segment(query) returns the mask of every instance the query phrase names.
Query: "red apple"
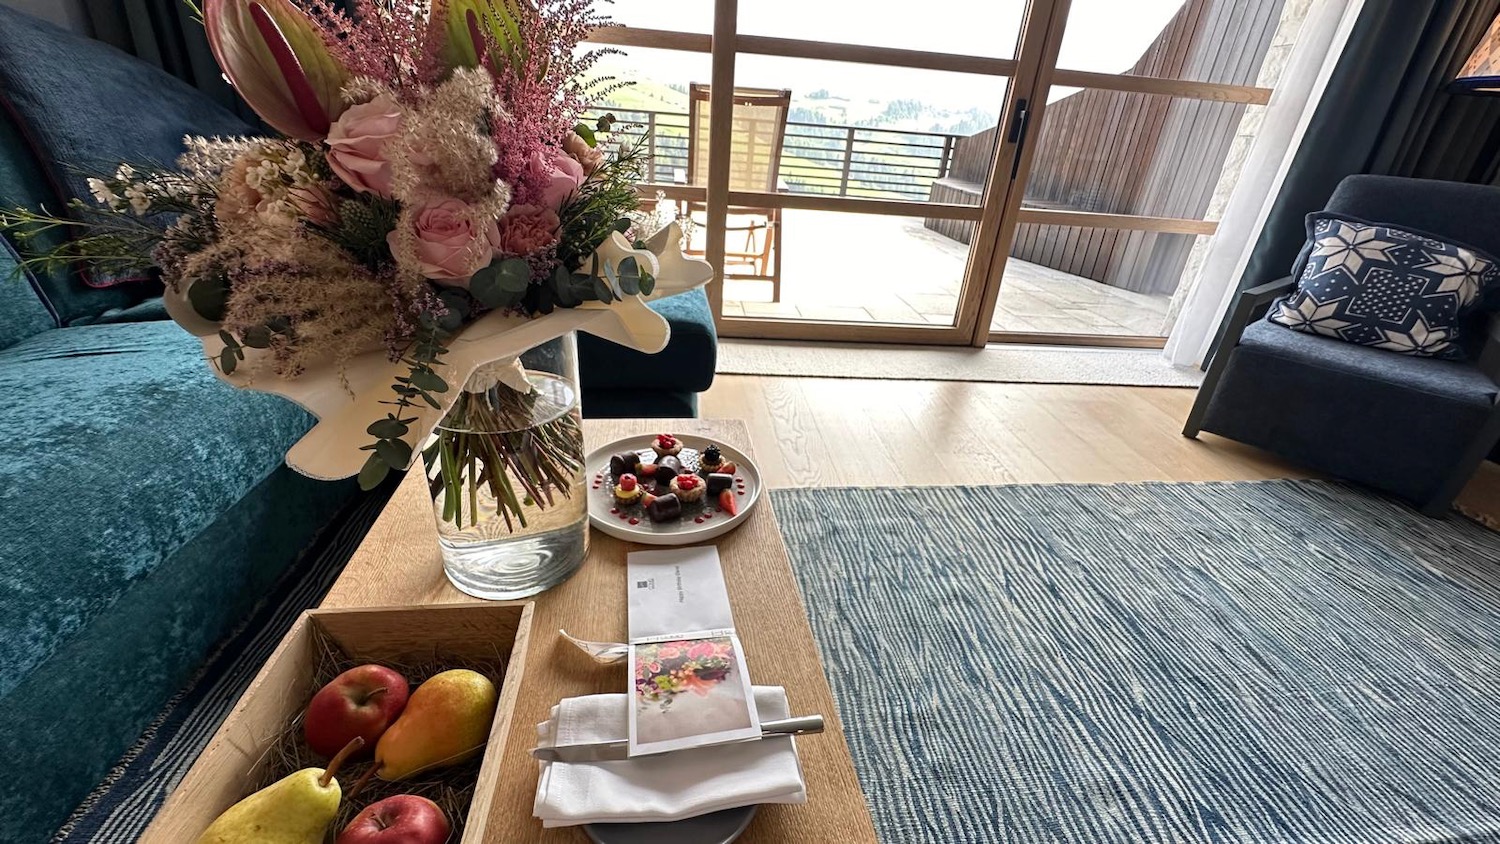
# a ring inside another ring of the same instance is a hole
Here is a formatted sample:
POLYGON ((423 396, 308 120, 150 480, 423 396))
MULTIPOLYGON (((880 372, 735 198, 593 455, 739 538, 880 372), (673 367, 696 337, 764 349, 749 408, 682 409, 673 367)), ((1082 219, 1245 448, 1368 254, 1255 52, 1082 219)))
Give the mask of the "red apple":
POLYGON ((367 664, 345 671, 314 695, 304 716, 304 733, 307 744, 315 753, 330 758, 357 736, 364 739, 364 756, 369 754, 385 731, 396 719, 406 705, 409 695, 408 682, 401 674, 384 666, 367 664))
POLYGON ((339 835, 336 844, 444 844, 450 833, 450 826, 441 809, 429 799, 413 795, 396 795, 374 803, 362 810, 339 835))

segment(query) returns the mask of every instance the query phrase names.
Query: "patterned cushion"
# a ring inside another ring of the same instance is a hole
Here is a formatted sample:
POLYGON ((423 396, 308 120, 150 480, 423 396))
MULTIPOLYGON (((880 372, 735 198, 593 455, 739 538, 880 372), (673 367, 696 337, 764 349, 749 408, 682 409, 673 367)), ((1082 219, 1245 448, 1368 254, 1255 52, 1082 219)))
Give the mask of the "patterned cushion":
POLYGON ((1500 287, 1500 267, 1493 258, 1475 249, 1426 234, 1334 214, 1321 213, 1308 216, 1309 252, 1295 292, 1272 307, 1268 319, 1291 329, 1410 355, 1458 360, 1466 358, 1462 336, 1476 310, 1500 287))

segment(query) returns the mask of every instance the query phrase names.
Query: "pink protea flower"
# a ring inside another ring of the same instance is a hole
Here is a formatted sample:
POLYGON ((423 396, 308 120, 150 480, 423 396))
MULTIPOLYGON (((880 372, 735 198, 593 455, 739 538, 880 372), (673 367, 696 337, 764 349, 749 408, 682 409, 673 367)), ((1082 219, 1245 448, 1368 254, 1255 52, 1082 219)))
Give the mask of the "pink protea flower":
POLYGON ((214 57, 241 97, 270 125, 292 137, 310 141, 322 140, 332 120, 340 115, 345 106, 340 93, 351 77, 350 69, 331 53, 319 26, 293 0, 206 0, 203 6, 205 28, 214 57))
MULTIPOLYGON (((440 285, 454 287, 466 287, 471 276, 491 262, 493 253, 486 231, 475 223, 472 208, 460 200, 448 198, 426 204, 416 212, 413 223, 417 256, 422 274, 440 285)), ((399 236, 394 231, 386 237, 394 253, 399 249, 399 236)))
POLYGON ((401 129, 403 110, 390 96, 382 94, 369 102, 351 107, 332 125, 326 140, 328 146, 327 161, 340 179, 358 192, 371 192, 388 199, 392 193, 392 169, 386 147, 401 129))
POLYGON ((556 212, 550 208, 532 205, 511 206, 506 214, 491 228, 490 241, 496 252, 520 256, 529 255, 555 245, 558 241, 561 222, 556 212))

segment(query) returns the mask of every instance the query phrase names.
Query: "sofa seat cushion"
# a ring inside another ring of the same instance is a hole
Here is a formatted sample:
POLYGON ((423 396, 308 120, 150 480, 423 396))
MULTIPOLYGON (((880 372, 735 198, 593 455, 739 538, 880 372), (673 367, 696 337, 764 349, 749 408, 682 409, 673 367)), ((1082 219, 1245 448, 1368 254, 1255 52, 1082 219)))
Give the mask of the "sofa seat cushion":
MULTIPOLYGON (((313 424, 311 415, 278 397, 230 388, 213 375, 196 341, 171 322, 155 322, 50 330, 0 351, 0 391, 24 399, 12 434, 0 440, 0 536, 0 576, 7 587, 0 595, 0 698, 72 635, 108 609, 119 594, 183 546, 282 465, 285 451, 313 424)), ((198 576, 218 576, 210 569, 198 576)))
POLYGON ((1500 387, 1471 363, 1386 353, 1381 350, 1308 334, 1288 331, 1268 321, 1258 321, 1246 327, 1240 344, 1244 350, 1307 366, 1334 376, 1357 379, 1368 384, 1379 384, 1424 392, 1436 398, 1465 404, 1482 409, 1492 408, 1500 394, 1500 387))
POLYGON ((1262 320, 1247 326, 1241 344, 1234 349, 1205 415, 1204 430, 1271 451, 1301 465, 1369 485, 1423 505, 1433 497, 1491 417, 1500 388, 1473 364, 1407 356, 1288 330, 1262 320))
POLYGON ((701 288, 651 302, 650 307, 667 318, 671 328, 671 336, 667 347, 658 354, 648 355, 582 332, 578 339, 581 382, 584 390, 633 390, 695 393, 707 390, 712 384, 716 366, 717 336, 706 293, 701 288))

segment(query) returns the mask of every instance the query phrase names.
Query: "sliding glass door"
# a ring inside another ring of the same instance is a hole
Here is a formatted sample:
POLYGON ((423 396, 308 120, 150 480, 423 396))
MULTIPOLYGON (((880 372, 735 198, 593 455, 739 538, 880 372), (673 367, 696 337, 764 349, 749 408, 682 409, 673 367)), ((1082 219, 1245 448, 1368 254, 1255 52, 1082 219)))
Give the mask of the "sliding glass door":
POLYGON ((1170 321, 1173 295, 1200 256, 1274 82, 1272 75, 1310 0, 986 0, 932 0, 899 15, 799 0, 665 4, 648 0, 617 0, 611 12, 622 26, 597 31, 593 40, 626 50, 599 63, 600 73, 630 84, 608 91, 595 105, 620 117, 620 132, 636 133, 645 147, 647 203, 665 203, 689 224, 691 246, 721 270, 710 291, 724 335, 982 345, 991 340, 1157 344, 1170 321))
POLYGON ((1012 191, 1010 227, 995 233, 1007 246, 989 282, 995 298, 989 340, 1159 345, 1172 327, 1176 303, 1192 281, 1257 132, 1273 88, 1310 4, 1309 0, 1145 0, 1124 4, 1108 0, 1055 0, 1048 58, 1040 77, 1028 161, 1012 191))

